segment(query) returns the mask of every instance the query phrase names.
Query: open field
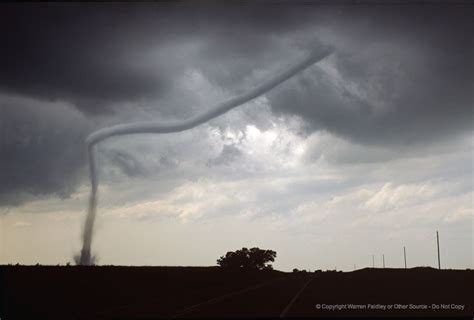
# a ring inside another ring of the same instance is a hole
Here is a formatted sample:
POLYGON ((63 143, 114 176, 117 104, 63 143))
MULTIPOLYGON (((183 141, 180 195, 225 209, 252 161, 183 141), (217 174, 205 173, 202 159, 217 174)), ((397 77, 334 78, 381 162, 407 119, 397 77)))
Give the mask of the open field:
POLYGON ((1 319, 29 318, 34 319, 44 318, 51 319, 127 319, 229 317, 275 317, 400 316, 468 316, 473 314, 474 271, 460 270, 437 270, 429 268, 399 269, 364 269, 352 272, 288 273, 273 271, 247 272, 222 270, 216 267, 118 267, 110 266, 88 267, 42 266, 1 266, 0 271, 1 295, 1 319))

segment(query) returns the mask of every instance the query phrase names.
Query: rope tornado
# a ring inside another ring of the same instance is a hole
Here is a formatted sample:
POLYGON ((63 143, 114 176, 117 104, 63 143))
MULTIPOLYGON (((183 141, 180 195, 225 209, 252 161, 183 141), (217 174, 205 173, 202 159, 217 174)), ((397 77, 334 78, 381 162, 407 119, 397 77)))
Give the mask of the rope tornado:
POLYGON ((332 48, 326 47, 318 50, 313 50, 307 57, 290 67, 285 71, 278 74, 271 79, 243 94, 230 99, 216 105, 200 115, 195 116, 183 121, 177 121, 164 123, 156 122, 142 122, 118 125, 101 129, 89 135, 86 141, 88 156, 91 190, 84 227, 83 236, 83 244, 81 252, 76 262, 81 265, 89 265, 94 264, 95 257, 91 253, 91 246, 95 219, 97 208, 97 199, 98 183, 96 153, 96 144, 110 137, 122 135, 145 133, 168 133, 179 132, 193 128, 223 114, 236 107, 254 99, 272 89, 301 71, 318 62, 327 56, 332 52, 332 48))

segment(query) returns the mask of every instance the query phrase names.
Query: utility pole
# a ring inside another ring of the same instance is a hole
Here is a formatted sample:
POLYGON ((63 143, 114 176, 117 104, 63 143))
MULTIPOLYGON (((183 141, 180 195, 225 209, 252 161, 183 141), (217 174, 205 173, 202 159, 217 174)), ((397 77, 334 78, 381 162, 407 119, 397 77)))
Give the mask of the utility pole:
POLYGON ((407 268, 406 255, 406 250, 405 246, 403 247, 404 251, 404 258, 405 270, 407 268))
POLYGON ((441 269, 440 262, 440 255, 439 240, 439 236, 438 231, 436 231, 437 241, 437 246, 438 262, 438 269, 441 269))
POLYGON ((373 268, 375 268, 375 262, 374 255, 372 255, 373 268))
POLYGON ((385 268, 385 261, 384 254, 382 255, 383 257, 383 268, 385 268))

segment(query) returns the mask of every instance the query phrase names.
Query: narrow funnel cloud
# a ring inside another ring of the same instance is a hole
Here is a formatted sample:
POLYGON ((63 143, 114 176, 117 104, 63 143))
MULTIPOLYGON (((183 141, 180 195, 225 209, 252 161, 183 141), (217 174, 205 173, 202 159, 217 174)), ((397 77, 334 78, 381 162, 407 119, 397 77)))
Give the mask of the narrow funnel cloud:
POLYGON ((201 114, 183 121, 165 122, 142 122, 118 125, 101 129, 91 134, 86 140, 88 156, 91 187, 91 192, 89 200, 88 209, 84 227, 83 238, 83 245, 81 253, 77 260, 80 265, 89 265, 94 263, 94 258, 91 254, 91 248, 93 229, 97 207, 97 194, 98 184, 96 154, 96 144, 110 137, 122 135, 148 133, 169 133, 185 131, 193 128, 225 113, 234 108, 258 97, 305 69, 326 57, 333 51, 330 47, 324 47, 313 51, 304 59, 290 67, 285 71, 278 74, 262 84, 241 95, 235 97, 218 104, 201 114))

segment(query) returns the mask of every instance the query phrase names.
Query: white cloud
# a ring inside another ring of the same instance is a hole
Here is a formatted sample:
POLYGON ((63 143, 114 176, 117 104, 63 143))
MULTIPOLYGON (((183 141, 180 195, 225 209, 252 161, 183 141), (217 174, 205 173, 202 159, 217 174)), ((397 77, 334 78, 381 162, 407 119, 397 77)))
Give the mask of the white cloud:
POLYGON ((30 226, 33 224, 26 222, 22 221, 18 221, 13 224, 14 229, 15 228, 25 228, 30 226))
POLYGON ((381 189, 374 194, 364 203, 363 208, 366 209, 376 211, 387 211, 401 208, 407 206, 411 206, 428 201, 440 194, 439 186, 433 184, 428 182, 420 185, 403 185, 395 186, 391 183, 384 184, 381 189))

